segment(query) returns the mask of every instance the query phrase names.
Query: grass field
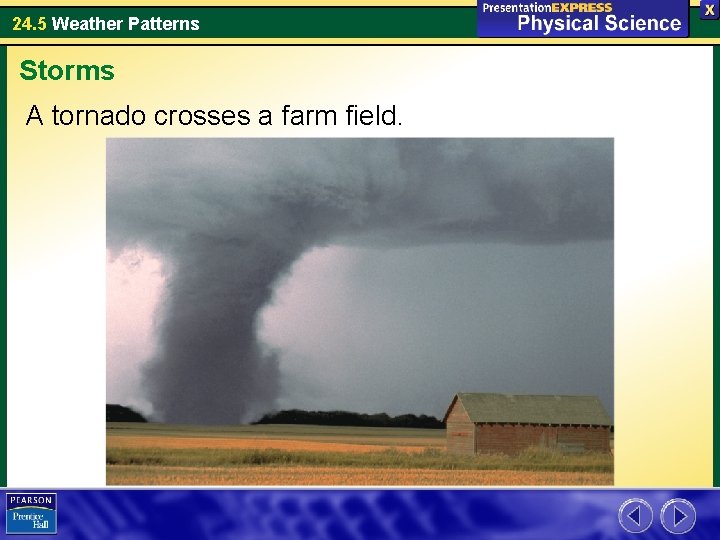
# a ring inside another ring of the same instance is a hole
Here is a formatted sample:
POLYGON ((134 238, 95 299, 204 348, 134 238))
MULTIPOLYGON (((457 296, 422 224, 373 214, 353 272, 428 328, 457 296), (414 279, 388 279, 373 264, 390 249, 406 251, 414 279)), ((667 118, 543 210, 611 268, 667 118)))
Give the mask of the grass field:
POLYGON ((530 450, 516 457, 501 455, 455 456, 445 453, 445 430, 272 425, 208 427, 150 424, 107 423, 107 484, 112 485, 611 485, 613 481, 613 456, 596 454, 564 455, 548 451, 530 450))

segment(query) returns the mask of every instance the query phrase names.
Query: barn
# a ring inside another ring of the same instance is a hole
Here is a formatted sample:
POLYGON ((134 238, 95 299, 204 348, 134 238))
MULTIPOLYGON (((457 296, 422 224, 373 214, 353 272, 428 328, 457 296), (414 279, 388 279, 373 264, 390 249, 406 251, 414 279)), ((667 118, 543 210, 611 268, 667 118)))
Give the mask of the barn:
POLYGON ((610 434, 611 420, 599 399, 593 396, 523 395, 483 393, 457 393, 453 399, 443 419, 447 430, 447 449, 449 453, 471 455, 478 453, 497 453, 516 454, 528 447, 543 447, 571 453, 590 451, 599 452, 610 452, 610 434))

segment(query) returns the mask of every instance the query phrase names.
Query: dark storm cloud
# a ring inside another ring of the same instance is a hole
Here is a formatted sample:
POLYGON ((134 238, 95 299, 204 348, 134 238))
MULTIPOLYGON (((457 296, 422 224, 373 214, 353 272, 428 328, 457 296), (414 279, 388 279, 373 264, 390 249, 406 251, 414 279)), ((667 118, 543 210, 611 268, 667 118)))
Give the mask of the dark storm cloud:
POLYGON ((256 339, 257 314, 269 302, 276 282, 304 252, 314 246, 341 243, 373 247, 415 246, 442 243, 505 242, 519 244, 555 244, 612 238, 613 221, 612 140, 293 139, 203 140, 168 139, 164 140, 112 140, 108 142, 107 241, 112 253, 137 244, 161 254, 168 268, 167 290, 159 313, 158 350, 144 375, 148 396, 158 416, 167 421, 210 423, 244 422, 271 408, 279 394, 277 357, 256 339))

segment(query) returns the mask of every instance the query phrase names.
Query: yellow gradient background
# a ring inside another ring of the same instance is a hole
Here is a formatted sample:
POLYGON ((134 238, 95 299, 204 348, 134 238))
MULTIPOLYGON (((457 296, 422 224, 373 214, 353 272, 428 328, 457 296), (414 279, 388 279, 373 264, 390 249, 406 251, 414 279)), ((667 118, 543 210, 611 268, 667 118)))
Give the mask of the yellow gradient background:
POLYGON ((616 486, 709 486, 712 482, 712 181, 711 119, 688 111, 687 98, 711 89, 711 48, 491 47, 8 47, 8 485, 75 487, 104 485, 105 315, 105 146, 107 137, 581 137, 615 137, 616 159, 615 364, 616 486), (284 103, 303 108, 337 108, 340 120, 347 104, 397 106, 401 127, 283 127, 278 114, 272 127, 159 127, 151 123, 155 109, 218 108, 279 111, 284 103), (139 107, 148 114, 143 127, 53 127, 50 109, 54 104, 67 109, 139 107), (113 64, 114 81, 23 81, 18 68, 24 58, 58 64, 113 64), (32 104, 38 105, 46 125, 24 126, 32 104), (54 440, 55 454, 49 458, 40 441, 54 440), (21 419, 44 418, 41 431, 21 419))

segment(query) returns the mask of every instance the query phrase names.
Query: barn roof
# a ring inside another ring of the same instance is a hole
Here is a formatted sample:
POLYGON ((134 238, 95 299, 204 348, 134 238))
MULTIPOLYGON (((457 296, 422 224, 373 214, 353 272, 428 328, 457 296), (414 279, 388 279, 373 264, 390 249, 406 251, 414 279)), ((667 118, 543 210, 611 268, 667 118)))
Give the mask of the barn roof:
POLYGON ((581 425, 591 425, 610 426, 612 422, 599 399, 594 396, 523 395, 482 393, 457 393, 448 409, 443 420, 445 422, 450 411, 458 399, 474 423, 515 423, 581 425))

